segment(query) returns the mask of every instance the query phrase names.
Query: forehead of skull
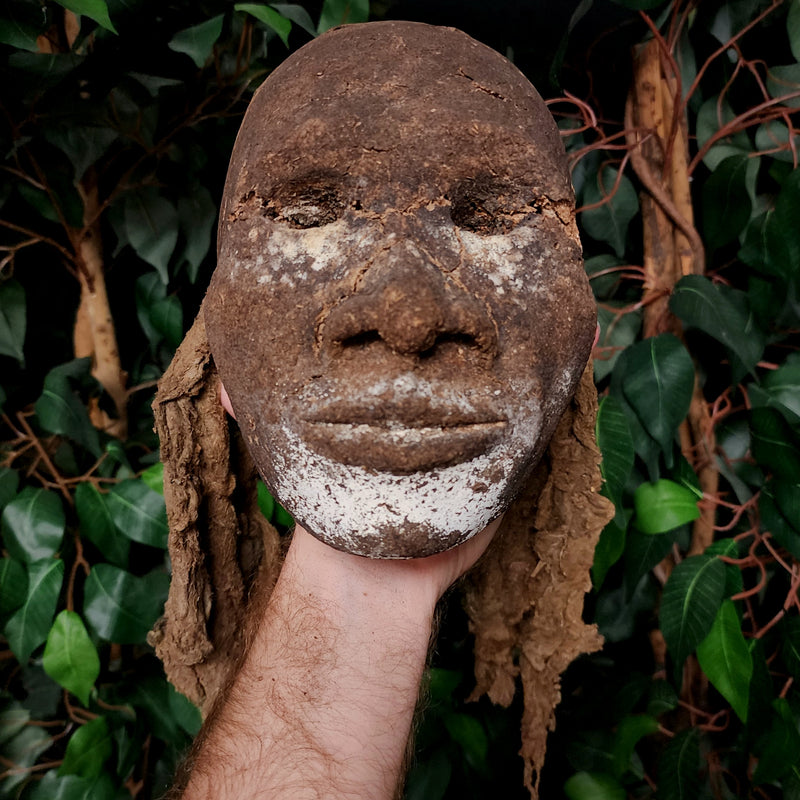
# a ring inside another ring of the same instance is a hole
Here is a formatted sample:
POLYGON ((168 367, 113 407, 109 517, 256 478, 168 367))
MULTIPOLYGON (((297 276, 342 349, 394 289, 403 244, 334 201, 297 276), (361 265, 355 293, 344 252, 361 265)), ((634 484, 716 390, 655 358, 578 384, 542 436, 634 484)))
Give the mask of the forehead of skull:
POLYGON ((422 194, 424 199, 446 192, 461 180, 487 177, 501 185, 513 185, 528 195, 527 199, 571 200, 571 186, 559 133, 541 97, 522 74, 501 55, 454 29, 404 22, 385 22, 346 26, 327 33, 302 48, 277 68, 255 94, 244 120, 231 161, 223 213, 252 191, 265 196, 294 181, 328 181, 348 186, 370 201, 370 195, 422 194))

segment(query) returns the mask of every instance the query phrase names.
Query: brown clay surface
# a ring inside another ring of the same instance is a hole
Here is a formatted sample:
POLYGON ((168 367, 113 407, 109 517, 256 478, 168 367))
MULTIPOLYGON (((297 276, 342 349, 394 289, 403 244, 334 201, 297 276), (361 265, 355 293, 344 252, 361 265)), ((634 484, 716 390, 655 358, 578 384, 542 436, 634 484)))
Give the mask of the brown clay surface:
POLYGON ((595 324, 594 302, 583 270, 570 182, 558 130, 541 98, 523 75, 502 56, 460 32, 413 23, 391 22, 343 27, 316 39, 285 61, 255 93, 233 152, 220 219, 218 264, 203 308, 211 349, 254 460, 272 493, 307 529, 335 547, 374 557, 418 557, 452 547, 503 512, 541 455, 579 379, 590 351, 595 324))

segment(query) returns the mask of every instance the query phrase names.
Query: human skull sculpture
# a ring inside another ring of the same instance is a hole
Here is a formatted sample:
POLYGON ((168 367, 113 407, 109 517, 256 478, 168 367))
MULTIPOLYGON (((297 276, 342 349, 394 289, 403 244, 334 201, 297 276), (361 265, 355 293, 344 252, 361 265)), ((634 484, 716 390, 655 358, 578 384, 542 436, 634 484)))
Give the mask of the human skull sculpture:
POLYGON ((431 555, 465 541, 505 510, 541 455, 583 372, 595 332, 595 307, 583 267, 574 214, 574 199, 559 133, 538 92, 506 58, 458 31, 403 21, 339 27, 306 45, 275 70, 256 93, 245 116, 231 159, 219 224, 218 263, 204 305, 206 329, 214 359, 253 458, 269 489, 306 529, 335 547, 370 557, 403 558, 431 555))

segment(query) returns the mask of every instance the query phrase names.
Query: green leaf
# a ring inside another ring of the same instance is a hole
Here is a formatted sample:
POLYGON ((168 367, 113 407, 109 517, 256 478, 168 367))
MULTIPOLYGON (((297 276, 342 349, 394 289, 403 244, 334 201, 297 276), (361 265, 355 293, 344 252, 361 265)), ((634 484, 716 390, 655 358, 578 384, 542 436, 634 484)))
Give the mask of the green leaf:
POLYGON ((46 673, 61 686, 76 696, 87 707, 91 691, 100 672, 100 663, 98 653, 87 632, 80 616, 73 611, 63 610, 56 618, 48 636, 43 657, 43 667, 46 673))
MULTIPOLYGON (((736 115, 727 100, 714 95, 704 102, 698 111, 696 126, 697 143, 700 148, 723 127, 732 121, 736 115)), ((752 146, 746 132, 738 131, 716 140, 703 158, 704 165, 713 173, 722 161, 732 156, 741 155, 748 156, 752 150, 752 146)))
POLYGON ((486 766, 486 762, 488 751, 488 739, 483 725, 476 719, 468 714, 456 713, 449 713, 444 716, 444 724, 450 736, 460 747, 469 763, 474 767, 479 769, 486 766))
POLYGON ((102 453, 97 430, 92 424, 85 406, 73 389, 72 380, 87 374, 90 367, 90 358, 68 362, 52 369, 46 376, 42 393, 35 405, 38 420, 44 429, 54 434, 66 436, 85 447, 94 456, 99 457, 102 453))
POLYGON ((794 132, 790 138, 790 130, 781 120, 769 120, 757 128, 755 138, 756 150, 768 152, 770 157, 781 161, 793 163, 792 140, 797 147, 798 137, 794 132))
POLYGON ((28 581, 25 569, 19 562, 9 558, 0 558, 0 619, 4 618, 16 610, 23 604, 27 591, 28 581))
POLYGON ((259 508, 262 514, 267 521, 271 521, 273 517, 276 505, 275 500, 261 480, 259 480, 257 486, 257 500, 259 508))
POLYGON ((183 308, 178 298, 174 295, 170 295, 161 300, 156 301, 149 309, 149 318, 154 328, 160 335, 173 349, 179 346, 183 338, 183 308))
POLYGON ((776 275, 787 281, 793 281, 800 266, 800 232, 796 223, 800 210, 800 170, 794 170, 783 180, 774 210, 769 210, 752 221, 748 227, 744 243, 739 256, 745 263, 769 275, 776 275))
POLYGON ((741 624, 733 601, 725 600, 720 607, 709 634, 697 647, 697 655, 700 667, 707 676, 712 684, 729 703, 743 723, 747 723, 749 690, 753 671, 752 657, 741 630, 741 624))
POLYGON ((337 25, 366 22, 369 14, 369 0, 324 0, 317 31, 320 34, 337 25))
POLYGON ((21 708, 15 701, 11 706, 0 713, 0 745, 4 745, 24 729, 30 720, 31 715, 28 709, 21 708))
POLYGON ((35 562, 28 565, 28 590, 24 603, 8 621, 5 627, 5 634, 11 648, 20 664, 26 664, 32 652, 46 640, 55 613, 64 573, 64 562, 53 558, 35 562))
POLYGON ((601 587, 610 568, 618 561, 625 551, 626 534, 625 528, 619 527, 613 519, 606 525, 601 534, 596 547, 591 571, 593 585, 596 591, 601 587))
POLYGON ((236 11, 241 11, 251 15, 266 25, 277 34, 286 47, 289 47, 288 37, 291 30, 291 21, 269 6, 251 3, 238 3, 233 6, 236 11))
POLYGON ((128 701, 137 707, 137 712, 143 711, 149 727, 158 738, 170 743, 180 750, 185 746, 186 736, 179 720, 173 712, 171 699, 175 691, 162 676, 147 675, 142 679, 136 681, 133 692, 128 701))
POLYGON ((750 420, 752 436, 752 456, 761 467, 772 470, 777 477, 795 483, 800 482, 800 442, 790 427, 779 413, 770 408, 753 408, 750 412, 750 420))
POLYGON ((751 202, 745 181, 748 165, 751 159, 744 155, 735 155, 724 159, 716 168, 703 186, 703 229, 708 249, 712 251, 736 239, 749 221, 751 212, 751 202))
MULTIPOLYGON (((765 396, 766 404, 779 411, 790 424, 795 425, 800 424, 800 363, 797 358, 789 357, 778 369, 768 373, 761 382, 760 391, 765 396)), ((758 405, 754 399, 751 405, 758 405)))
POLYGON ((633 409, 639 422, 651 437, 659 444, 667 459, 667 466, 671 466, 673 444, 678 427, 687 414, 694 387, 694 367, 690 356, 678 339, 670 334, 663 334, 645 340, 629 348, 621 356, 618 367, 622 374, 622 393, 633 409))
POLYGON ((606 165, 597 174, 596 179, 587 181, 583 197, 583 206, 596 206, 581 212, 579 219, 588 235, 598 241, 606 242, 611 245, 617 256, 621 257, 625 254, 628 226, 639 210, 638 197, 631 181, 623 174, 616 192, 611 196, 619 170, 606 165))
POLYGON ((725 565, 718 557, 704 554, 686 558, 675 567, 664 587, 660 611, 660 627, 673 660, 676 672, 681 668, 686 658, 709 633, 722 603, 725 584, 725 565))
POLYGON ((108 564, 96 564, 86 580, 84 592, 84 616, 93 630, 103 639, 121 644, 139 644, 145 642, 146 636, 162 612, 169 583, 168 576, 157 571, 140 578, 108 564))
POLYGON ((675 541, 675 534, 650 535, 642 533, 632 526, 627 533, 624 562, 625 581, 628 586, 635 586, 643 576, 659 563, 671 550, 675 541))
POLYGON ((791 0, 787 17, 787 31, 792 53, 796 61, 800 62, 800 0, 791 0))
POLYGON ((120 533, 115 526, 109 510, 106 497, 90 482, 83 482, 77 486, 75 494, 75 505, 80 524, 81 535, 87 537, 109 561, 119 566, 127 566, 130 547, 130 540, 120 533))
POLYGON ((24 287, 17 280, 11 279, 0 284, 0 355, 5 355, 16 359, 20 364, 24 364, 24 354, 23 349, 26 330, 26 296, 24 287))
POLYGON ((112 128, 96 125, 70 125, 68 126, 57 126, 47 129, 44 133, 47 140, 66 154, 73 166, 75 180, 79 182, 89 167, 95 164, 106 152, 110 146, 118 137, 118 132, 112 128))
POLYGON ((784 617, 781 623, 781 631, 782 653, 783 659, 789 671, 796 680, 800 679, 800 618, 795 616, 791 617, 784 617))
POLYGON ((317 35, 316 27, 307 10, 298 4, 290 3, 271 3, 271 7, 296 24, 312 36, 312 37, 317 35))
MULTIPOLYGON (((43 26, 34 24, 32 18, 24 19, 16 15, 20 10, 24 12, 22 8, 16 8, 12 6, 4 9, 5 18, 0 18, 0 43, 35 53, 39 52, 37 38, 43 31, 43 26)), ((32 15, 24 15, 29 17, 32 15)))
POLYGON ((635 456, 633 441, 624 411, 619 402, 613 396, 606 396, 599 403, 595 427, 596 439, 602 455, 601 470, 605 485, 605 493, 614 503, 617 509, 615 520, 618 527, 624 529, 625 523, 622 507, 622 494, 632 470, 635 456))
POLYGON ((679 732, 666 746, 658 759, 658 800, 696 800, 700 796, 700 772, 701 760, 699 744, 699 734, 696 728, 679 732))
POLYGON ((164 335, 162 331, 157 328, 151 316, 151 311, 154 306, 167 297, 166 286, 158 273, 149 272, 142 275, 136 280, 135 291, 137 318, 152 347, 158 345, 162 340, 164 335))
POLYGON ((428 671, 428 691, 432 705, 441 703, 448 704, 453 704, 453 694, 460 684, 462 680, 462 673, 456 670, 447 669, 436 667, 431 667, 428 671))
POLYGON ((778 779, 787 774, 800 758, 800 737, 791 707, 785 698, 779 697, 772 702, 773 713, 769 730, 759 743, 757 750, 759 760, 752 779, 755 784, 767 783, 778 779))
POLYGON ((656 733, 659 729, 659 722, 654 718, 645 714, 638 714, 625 716, 619 723, 615 736, 613 748, 613 757, 615 777, 619 779, 629 770, 636 746, 643 737, 656 733))
POLYGON ((197 277, 199 267, 210 251, 211 239, 216 221, 218 210, 208 189, 199 185, 192 191, 190 195, 181 197, 178 202, 178 216, 181 230, 186 242, 183 257, 188 264, 188 273, 190 282, 194 283, 197 277))
POLYGON ((676 286, 669 302, 670 309, 689 327, 699 329, 724 345, 732 355, 736 356, 748 371, 753 372, 763 353, 766 341, 764 334, 756 324, 745 293, 723 285, 715 285, 706 277, 697 275, 683 277, 676 286))
POLYGON ((677 708, 679 700, 673 687, 665 680, 656 680, 651 684, 646 710, 649 715, 656 717, 673 710, 677 708))
POLYGON ((107 723, 104 717, 97 717, 77 729, 68 742, 63 761, 58 771, 58 775, 77 775, 84 778, 93 778, 100 775, 106 762, 112 754, 112 742, 107 723))
POLYGON ((149 487, 143 480, 131 479, 122 482, 113 487, 107 496, 106 500, 109 513, 117 529, 129 539, 148 545, 165 549, 167 545, 168 529, 165 502, 163 496, 149 487))
POLYGON ((627 796, 625 789, 612 776, 601 773, 578 772, 571 776, 564 784, 564 792, 569 800, 625 800, 627 796))
POLYGON ((65 518, 61 499, 55 492, 27 487, 7 505, 2 514, 2 534, 6 547, 11 555, 18 560, 32 562, 47 558, 55 554, 61 545, 65 530, 65 518))
POLYGON ((196 736, 202 725, 202 716, 198 708, 186 697, 175 689, 172 684, 167 683, 168 695, 168 704, 169 714, 188 735, 192 737, 196 736))
POLYGON ((164 466, 163 462, 158 461, 142 472, 140 478, 151 490, 163 496, 164 491, 163 484, 164 466))
POLYGON ((225 16, 221 14, 195 26, 182 30, 171 39, 168 46, 174 51, 188 55, 198 68, 202 68, 211 55, 214 45, 220 37, 225 16))
POLYGON ((0 467, 0 512, 13 499, 17 492, 19 481, 19 475, 16 470, 6 467, 0 467))
POLYGON ((634 496, 634 504, 636 515, 635 522, 638 529, 647 534, 658 534, 665 533, 700 517, 700 511, 697 504, 698 499, 694 492, 668 479, 661 479, 653 484, 644 483, 637 487, 634 496))
POLYGON ((32 793, 30 800, 115 800, 117 795, 110 775, 106 773, 101 774, 95 778, 83 778, 76 775, 58 775, 54 769, 45 774, 32 793))
POLYGON ((655 589, 649 576, 643 576, 634 587, 625 586, 607 587, 599 593, 595 608, 595 619, 601 634, 605 638, 607 643, 620 642, 633 636, 637 626, 638 619, 644 614, 651 615, 656 602, 655 589))
MULTIPOLYGON (((705 554, 712 555, 718 555, 734 559, 740 558, 743 554, 740 550, 739 545, 735 539, 722 539, 714 542, 705 549, 705 554)), ((736 565, 725 563, 726 581, 723 596, 728 597, 743 591, 743 585, 742 572, 736 565)))
POLYGON ((625 269, 625 261, 613 255, 607 253, 590 257, 585 260, 584 267, 590 282, 595 298, 604 300, 611 299, 620 285, 622 280, 621 276, 625 269))
POLYGON ((595 378, 598 383, 611 373, 621 354, 631 345, 635 342, 640 332, 642 319, 640 311, 629 311, 625 313, 615 313, 614 309, 606 306, 614 306, 614 301, 609 301, 598 308, 598 320, 601 330, 598 347, 602 349, 594 361, 594 368, 595 378))
POLYGON ((60 5, 76 14, 86 16, 113 33, 117 33, 109 17, 107 3, 103 0, 56 0, 60 5))
POLYGON ((19 793, 12 790, 26 779, 29 775, 27 768, 32 767, 40 755, 52 745, 52 739, 46 730, 39 727, 30 726, 25 728, 3 745, 2 756, 20 772, 10 775, 4 780, 0 780, 0 796, 7 798, 18 797, 19 793))
POLYGON ((800 63, 770 67, 767 74, 767 88, 771 96, 777 98, 787 98, 781 103, 792 108, 800 107, 800 70, 800 63), (793 98, 788 95, 795 95, 793 98))
POLYGON ((438 748, 429 759, 415 762, 406 781, 405 800, 443 800, 451 780, 452 770, 451 760, 446 750, 438 748))
POLYGON ((753 674, 750 684, 750 693, 748 705, 748 729, 756 734, 765 732, 771 725, 773 710, 771 705, 775 697, 773 678, 767 663, 763 640, 752 640, 748 643, 753 663, 753 674))
POLYGON ((762 528, 771 534, 778 543, 785 548, 796 558, 800 558, 800 495, 800 481, 793 482, 772 478, 764 486, 758 504, 762 528))
POLYGON ((141 259, 155 267, 164 285, 169 282, 168 265, 176 245, 179 231, 178 214, 174 206, 153 187, 129 193, 125 197, 123 210, 125 227, 128 241, 141 259))

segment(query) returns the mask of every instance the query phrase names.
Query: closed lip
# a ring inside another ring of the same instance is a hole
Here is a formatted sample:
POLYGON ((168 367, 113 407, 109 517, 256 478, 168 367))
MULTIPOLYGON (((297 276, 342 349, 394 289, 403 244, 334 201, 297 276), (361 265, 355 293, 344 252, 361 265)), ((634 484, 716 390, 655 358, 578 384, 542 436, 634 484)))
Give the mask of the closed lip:
POLYGON ((406 396, 401 399, 374 399, 368 404, 339 399, 309 406, 297 431, 313 450, 338 462, 373 470, 400 474, 423 471, 469 461, 490 449, 504 433, 507 426, 505 416, 485 403, 478 406, 462 397, 454 403, 432 401, 428 398, 406 396))

